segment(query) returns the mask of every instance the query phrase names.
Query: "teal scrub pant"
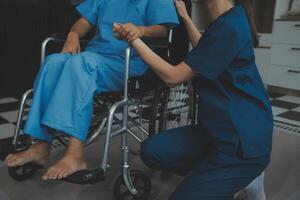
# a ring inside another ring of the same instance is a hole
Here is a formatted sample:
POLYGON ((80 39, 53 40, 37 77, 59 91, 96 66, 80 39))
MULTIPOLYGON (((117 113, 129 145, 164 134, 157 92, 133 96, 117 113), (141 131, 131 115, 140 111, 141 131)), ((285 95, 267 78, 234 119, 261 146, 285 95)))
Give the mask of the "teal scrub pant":
MULTIPOLYGON (((28 117, 24 129, 24 133, 38 139, 51 142, 54 139, 53 130, 62 134, 74 137, 81 141, 86 141, 89 126, 93 111, 93 100, 95 95, 102 92, 121 90, 124 82, 124 73, 125 69, 124 58, 120 56, 104 56, 96 53, 88 52, 84 52, 75 55, 67 54, 53 54, 47 57, 41 67, 34 84, 34 96, 28 117)), ((144 74, 146 69, 139 60, 135 58, 131 59, 132 66, 130 76, 135 76, 144 74)))
POLYGON ((171 196, 169 200, 233 200, 236 193, 248 185, 263 172, 269 162, 269 156, 250 159, 242 159, 239 155, 238 150, 235 154, 236 149, 233 145, 215 141, 207 135, 201 132, 201 128, 198 126, 196 127, 184 127, 171 130, 155 135, 143 142, 141 148, 141 158, 144 163, 151 168, 176 173, 180 175, 186 175, 185 179, 182 181, 171 196))

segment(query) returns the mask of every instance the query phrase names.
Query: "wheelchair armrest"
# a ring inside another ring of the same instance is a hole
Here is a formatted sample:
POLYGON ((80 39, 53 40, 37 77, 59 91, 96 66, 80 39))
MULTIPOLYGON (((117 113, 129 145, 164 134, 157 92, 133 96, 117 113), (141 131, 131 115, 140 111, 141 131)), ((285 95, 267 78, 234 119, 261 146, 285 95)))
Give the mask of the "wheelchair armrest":
MULTIPOLYGON (((54 33, 49 35, 51 36, 49 37, 57 39, 58 40, 65 41, 67 39, 68 35, 68 33, 54 33)), ((91 35, 89 33, 88 35, 80 39, 81 42, 87 42, 91 39, 91 35)))

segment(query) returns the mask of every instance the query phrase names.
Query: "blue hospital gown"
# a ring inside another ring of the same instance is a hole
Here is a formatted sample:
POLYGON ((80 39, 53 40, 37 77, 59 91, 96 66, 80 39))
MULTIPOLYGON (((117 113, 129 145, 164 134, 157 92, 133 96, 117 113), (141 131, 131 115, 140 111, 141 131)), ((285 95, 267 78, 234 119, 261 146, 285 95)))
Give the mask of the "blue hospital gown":
MULTIPOLYGON (((99 93, 109 91, 114 91, 122 89, 124 77, 124 56, 125 50, 128 45, 125 41, 117 40, 113 35, 112 27, 114 22, 125 23, 130 22, 138 26, 167 25, 174 25, 178 24, 178 20, 175 8, 172 0, 86 0, 76 8, 80 14, 96 27, 96 33, 92 40, 89 42, 85 51, 76 55, 66 54, 53 54, 47 57, 42 65, 34 84, 34 96, 28 119, 25 126, 24 132, 40 140, 51 141, 54 136, 48 131, 53 129, 64 134, 74 137, 82 141, 86 141, 87 133, 93 110, 92 104, 94 96, 99 93)), ((147 69, 146 65, 138 56, 134 51, 131 58, 131 63, 130 76, 137 76, 145 73, 147 69)))

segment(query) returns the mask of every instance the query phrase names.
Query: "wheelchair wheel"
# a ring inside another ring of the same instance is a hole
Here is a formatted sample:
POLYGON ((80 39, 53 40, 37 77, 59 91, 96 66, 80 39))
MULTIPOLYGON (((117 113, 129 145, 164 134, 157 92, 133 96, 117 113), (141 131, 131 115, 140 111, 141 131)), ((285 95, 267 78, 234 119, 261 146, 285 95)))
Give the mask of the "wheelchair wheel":
POLYGON ((113 193, 114 191, 114 196, 115 200, 146 200, 149 198, 151 191, 151 183, 150 179, 147 175, 140 171, 136 170, 131 170, 130 174, 132 182, 135 188, 138 192, 136 195, 133 195, 128 189, 125 184, 124 180, 123 175, 120 175, 116 180, 114 184, 113 193))
POLYGON ((194 125, 196 120, 196 96, 193 89, 191 82, 166 90, 163 95, 163 101, 160 110, 160 119, 159 130, 162 131, 179 127, 189 125, 194 125))

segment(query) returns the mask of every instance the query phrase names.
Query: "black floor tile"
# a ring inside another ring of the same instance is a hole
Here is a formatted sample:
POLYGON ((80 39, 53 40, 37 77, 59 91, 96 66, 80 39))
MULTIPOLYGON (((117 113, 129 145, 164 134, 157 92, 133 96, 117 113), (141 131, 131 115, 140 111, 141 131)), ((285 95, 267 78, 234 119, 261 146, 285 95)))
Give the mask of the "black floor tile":
POLYGON ((281 117, 296 121, 299 121, 300 123, 300 112, 290 111, 283 113, 277 116, 281 117))
POLYGON ((19 108, 19 102, 14 102, 10 103, 0 104, 0 112, 7 112, 15 110, 18 110, 19 108))
POLYGON ((3 124, 10 123, 10 122, 0 116, 0 125, 3 124))
POLYGON ((278 98, 286 95, 272 92, 268 92, 269 97, 272 98, 278 98))
POLYGON ((275 106, 281 108, 288 109, 290 109, 288 110, 293 109, 299 106, 299 104, 297 104, 289 102, 278 100, 272 100, 271 102, 272 106, 275 106))

